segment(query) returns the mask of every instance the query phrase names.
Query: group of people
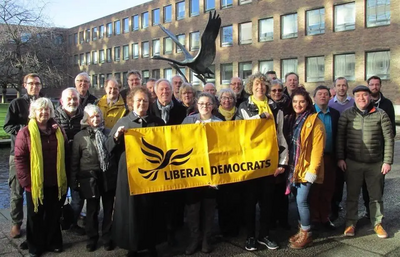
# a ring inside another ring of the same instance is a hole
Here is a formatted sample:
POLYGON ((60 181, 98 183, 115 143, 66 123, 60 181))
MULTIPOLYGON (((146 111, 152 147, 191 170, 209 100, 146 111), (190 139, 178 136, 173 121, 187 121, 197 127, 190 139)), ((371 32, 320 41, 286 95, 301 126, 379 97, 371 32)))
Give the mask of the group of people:
POLYGON ((368 79, 368 86, 356 86, 353 91, 354 99, 347 95, 348 81, 342 77, 335 80, 334 90, 336 94, 332 99, 330 88, 321 85, 314 90, 313 97, 300 85, 297 73, 285 74, 285 86, 272 70, 264 74, 257 72, 246 79, 246 85, 240 77, 231 78, 230 87, 218 91, 213 83, 206 83, 203 92, 196 92, 195 88, 177 75, 170 79, 151 79, 142 87, 141 72, 133 70, 127 73, 128 88, 121 90, 120 82, 110 77, 105 84, 105 95, 98 99, 89 92, 90 82, 88 74, 80 72, 75 79, 75 87, 66 88, 62 93, 59 106, 55 109, 51 100, 40 95, 41 80, 38 74, 28 74, 24 78, 25 95, 11 101, 3 129, 11 135, 10 169, 9 182, 11 193, 10 215, 12 219, 11 238, 21 237, 23 192, 26 191, 27 213, 26 240, 20 247, 29 250, 30 257, 39 256, 46 251, 59 252, 64 251, 60 223, 61 209, 65 202, 68 186, 71 190, 74 219, 70 230, 87 237, 86 251, 96 251, 100 240, 105 250, 110 251, 116 246, 128 250, 128 256, 136 256, 139 250, 148 250, 151 256, 157 256, 156 244, 166 241, 172 246, 176 244, 175 234, 185 219, 190 232, 190 239, 185 252, 189 256, 200 249, 206 254, 212 251, 211 239, 215 213, 218 209, 218 221, 221 234, 228 237, 237 236, 243 224, 246 233, 245 250, 256 251, 261 244, 272 250, 280 247, 269 231, 275 227, 290 228, 288 217, 288 195, 293 194, 296 199, 299 221, 299 231, 289 239, 291 249, 301 249, 313 243, 312 228, 317 225, 334 230, 332 221, 338 217, 345 180, 347 185, 347 207, 345 236, 354 236, 358 209, 358 196, 362 188, 367 213, 380 239, 388 236, 382 225, 384 177, 390 170, 393 159, 395 125, 393 104, 380 93, 381 79, 375 76, 368 79), (125 151, 124 134, 128 129, 194 123, 220 122, 250 119, 270 119, 274 121, 279 148, 279 163, 272 175, 233 184, 197 188, 131 196, 128 183, 127 157, 125 151), (86 201, 86 219, 85 229, 77 225, 84 201, 86 201), (98 217, 101 199, 103 208, 102 230, 100 238, 98 217), (256 234, 257 203, 260 210, 259 230, 256 234))

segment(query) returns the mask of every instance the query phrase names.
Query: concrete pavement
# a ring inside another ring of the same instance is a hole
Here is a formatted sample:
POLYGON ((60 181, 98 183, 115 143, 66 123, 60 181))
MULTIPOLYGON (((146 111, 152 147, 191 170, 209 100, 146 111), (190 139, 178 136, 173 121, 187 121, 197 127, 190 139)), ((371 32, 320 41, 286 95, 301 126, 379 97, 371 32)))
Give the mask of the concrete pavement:
MULTIPOLYGON (((395 150, 395 163, 392 167, 392 171, 386 176, 385 194, 384 197, 385 213, 384 226, 388 232, 390 237, 387 239, 379 239, 374 232, 368 220, 361 218, 365 212, 360 200, 359 211, 360 219, 356 231, 356 236, 353 238, 346 238, 342 236, 344 223, 344 212, 346 211, 341 212, 341 217, 334 223, 338 228, 334 231, 316 231, 313 233, 314 239, 314 245, 302 250, 293 250, 287 247, 289 237, 295 233, 296 221, 296 210, 294 202, 290 202, 290 221, 293 229, 289 231, 283 230, 272 231, 271 236, 275 237, 281 247, 277 250, 269 250, 264 247, 260 247, 258 251, 252 252, 247 252, 244 248, 245 235, 243 230, 237 238, 229 239, 224 239, 216 237, 214 245, 214 251, 208 256, 233 256, 237 257, 254 256, 317 256, 322 257, 345 256, 375 257, 382 256, 393 257, 400 256, 400 157, 400 141, 397 140, 395 150)), ((63 232, 64 248, 64 252, 58 254, 52 253, 47 253, 42 256, 77 256, 81 257, 90 256, 126 256, 127 250, 117 249, 107 252, 100 246, 95 252, 89 253, 85 251, 86 239, 84 236, 78 236, 65 231, 63 232)), ((11 239, 9 235, 10 227, 9 209, 0 210, 0 257, 5 256, 9 257, 18 256, 27 256, 29 252, 18 249, 18 245, 24 240, 22 238, 18 239, 11 239)), ((183 228, 178 235, 179 246, 170 249, 166 244, 162 244, 157 247, 160 256, 164 257, 177 256, 184 256, 184 251, 189 235, 187 228, 183 228)), ((207 255, 199 252, 192 256, 205 256, 207 255)), ((146 256, 146 252, 142 252, 139 256, 146 256)), ((215 223, 215 230, 217 234, 218 227, 215 223)))

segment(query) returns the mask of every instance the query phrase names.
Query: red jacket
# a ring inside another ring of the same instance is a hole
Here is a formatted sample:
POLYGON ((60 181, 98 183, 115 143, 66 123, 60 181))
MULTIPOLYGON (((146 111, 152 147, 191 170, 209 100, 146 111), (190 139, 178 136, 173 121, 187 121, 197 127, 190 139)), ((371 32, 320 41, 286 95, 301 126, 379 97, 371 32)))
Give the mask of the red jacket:
MULTIPOLYGON (((44 186, 47 187, 57 186, 57 146, 56 129, 51 126, 57 123, 53 119, 49 119, 48 125, 50 128, 50 132, 51 133, 47 134, 41 131, 40 132, 41 141, 42 145, 42 150, 44 174, 44 186)), ((31 146, 30 138, 30 134, 27 126, 18 132, 16 139, 15 146, 15 162, 17 177, 22 187, 29 191, 31 186, 30 154, 31 146)), ((66 137, 64 131, 63 132, 65 143, 65 152, 67 149, 67 144, 66 137)))

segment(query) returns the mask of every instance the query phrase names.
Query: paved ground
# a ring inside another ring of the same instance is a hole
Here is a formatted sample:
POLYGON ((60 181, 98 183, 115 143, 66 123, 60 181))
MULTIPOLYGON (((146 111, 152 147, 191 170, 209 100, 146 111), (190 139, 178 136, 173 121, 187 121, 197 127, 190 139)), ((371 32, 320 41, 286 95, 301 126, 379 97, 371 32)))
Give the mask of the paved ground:
MULTIPOLYGON (((342 236, 344 220, 343 218, 344 212, 341 213, 341 217, 334 223, 338 227, 336 231, 331 232, 319 231, 314 231, 314 245, 308 248, 301 250, 292 250, 287 247, 288 241, 288 237, 294 234, 296 230, 286 231, 277 230, 272 233, 282 247, 278 250, 273 251, 262 248, 255 252, 248 252, 243 248, 245 238, 243 232, 238 238, 230 239, 215 239, 214 248, 216 249, 209 255, 218 257, 221 256, 234 256, 238 257, 253 256, 317 256, 321 257, 342 256, 350 256, 373 257, 382 256, 393 257, 400 256, 400 217, 399 219, 400 208, 400 141, 397 141, 395 152, 396 159, 391 172, 386 177, 386 183, 384 199, 385 207, 385 214, 384 225, 391 237, 387 239, 379 239, 375 234, 368 220, 360 219, 358 224, 355 238, 345 238, 342 236)), ((81 257, 90 256, 125 256, 126 250, 118 249, 107 253, 104 249, 98 248, 94 253, 89 253, 85 251, 86 238, 74 235, 68 232, 63 232, 64 245, 65 251, 59 254, 48 253, 43 256, 77 256, 81 257)), ((9 212, 6 208, 0 211, 0 256, 22 256, 27 255, 27 251, 19 250, 18 246, 24 239, 13 239, 9 238, 10 224, 9 212)), ((184 250, 188 237, 188 232, 185 227, 179 234, 178 237, 180 244, 175 248, 169 248, 166 244, 158 245, 159 256, 165 257, 176 256, 184 256, 184 250)), ((290 205, 291 224, 294 228, 296 223, 294 216, 296 212, 293 201, 290 205)), ((359 213, 361 218, 364 213, 363 207, 360 204, 359 213)), ((207 256, 204 254, 198 253, 193 256, 207 256)), ((146 256, 145 251, 139 256, 146 256)), ((215 228, 217 234, 217 226, 215 228)))

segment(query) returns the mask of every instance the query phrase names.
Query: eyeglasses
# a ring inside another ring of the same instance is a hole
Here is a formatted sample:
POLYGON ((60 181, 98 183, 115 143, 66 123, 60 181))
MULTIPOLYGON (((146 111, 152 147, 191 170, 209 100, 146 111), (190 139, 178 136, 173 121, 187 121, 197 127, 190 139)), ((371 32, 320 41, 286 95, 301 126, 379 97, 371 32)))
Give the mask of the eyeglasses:
POLYGON ((270 91, 274 93, 279 92, 283 92, 283 89, 273 89, 270 91))
POLYGON ((27 85, 32 86, 33 85, 38 87, 42 85, 40 82, 30 82, 26 83, 27 85))
POLYGON ((209 107, 213 105, 212 103, 199 103, 197 104, 201 107, 209 107))
POLYGON ((82 83, 90 83, 90 81, 88 80, 76 80, 76 82, 80 83, 84 82, 82 83))
POLYGON ((228 100, 232 101, 235 99, 232 97, 227 97, 223 96, 222 98, 221 96, 221 100, 228 100))

